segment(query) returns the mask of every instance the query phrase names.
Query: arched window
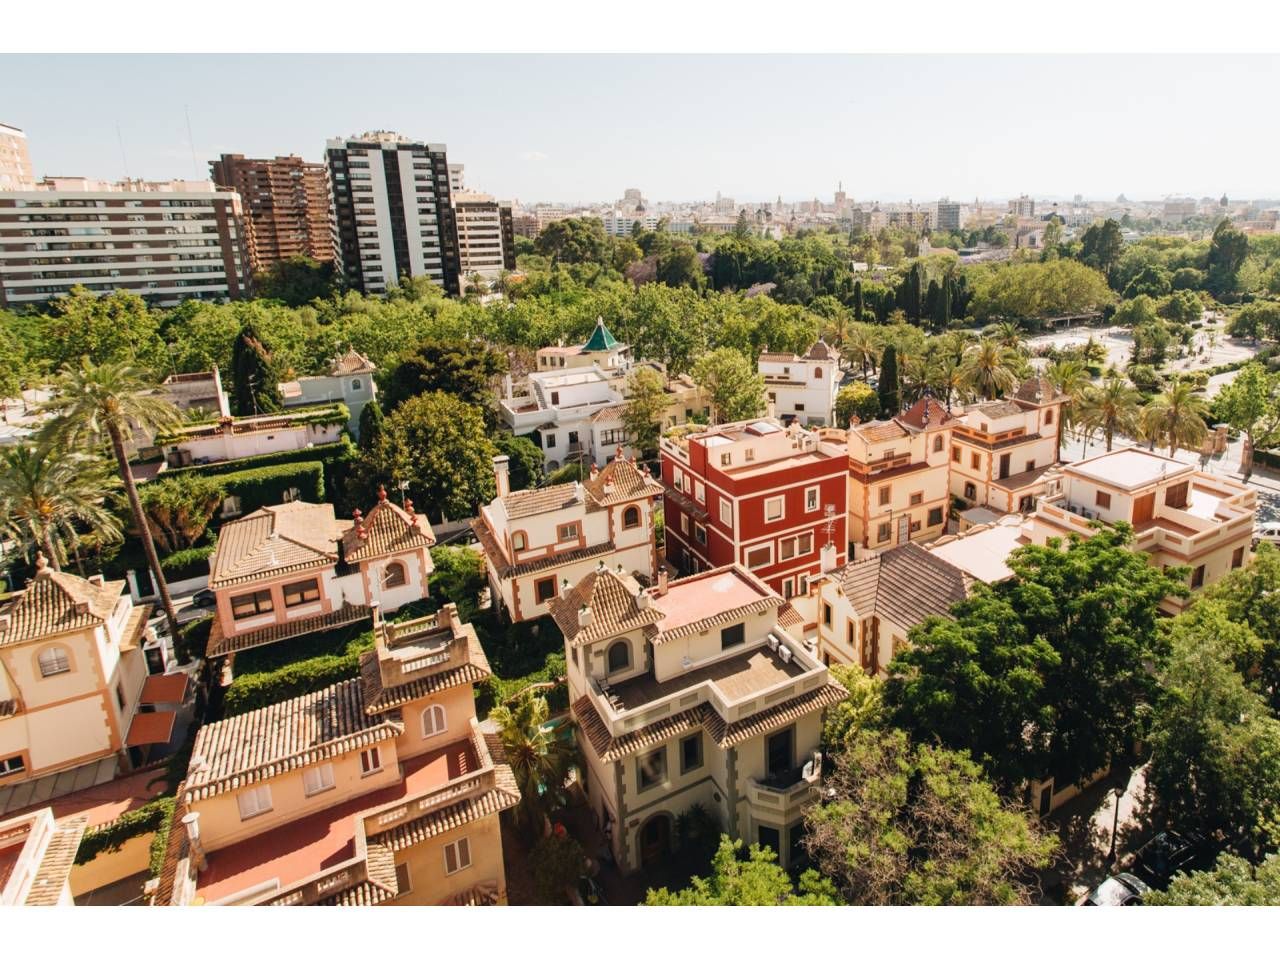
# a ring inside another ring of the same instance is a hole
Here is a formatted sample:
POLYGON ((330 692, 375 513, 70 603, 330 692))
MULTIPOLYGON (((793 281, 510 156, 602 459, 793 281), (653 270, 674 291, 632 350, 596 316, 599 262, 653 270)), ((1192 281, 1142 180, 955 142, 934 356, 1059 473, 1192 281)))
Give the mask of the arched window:
POLYGON ((638 506, 633 505, 627 507, 623 513, 623 525, 624 529, 632 529, 638 527, 641 522, 641 514, 638 506))
POLYGON ((518 551, 526 549, 526 537, 523 531, 518 531, 512 534, 512 544, 513 550, 518 551))
POLYGON ((359 391, 363 389, 362 381, 358 379, 351 380, 352 390, 355 391, 359 391))
POLYGON ((390 588, 402 586, 407 583, 407 576, 404 564, 400 562, 393 562, 387 566, 384 576, 384 587, 390 588))
POLYGON ((442 705, 436 704, 424 710, 422 714, 422 729, 424 738, 430 738, 445 732, 447 728, 447 721, 445 709, 442 705))
POLYGON ((47 648, 38 655, 38 664, 42 677, 48 677, 63 673, 70 672, 70 662, 68 653, 65 648, 56 646, 47 648))
POLYGON ((627 669, 630 665, 630 648, 628 642, 619 640, 609 647, 607 654, 607 670, 611 673, 627 669))

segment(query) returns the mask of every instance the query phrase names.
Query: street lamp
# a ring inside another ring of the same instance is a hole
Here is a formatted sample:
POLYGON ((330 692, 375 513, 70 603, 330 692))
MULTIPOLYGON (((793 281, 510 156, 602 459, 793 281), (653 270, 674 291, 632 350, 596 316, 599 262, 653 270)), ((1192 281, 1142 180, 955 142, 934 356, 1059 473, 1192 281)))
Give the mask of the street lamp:
POLYGON ((1118 829, 1118 821, 1120 802, 1126 791, 1126 784, 1117 784, 1112 789, 1115 800, 1113 827, 1111 838, 1110 850, 1107 858, 1108 868, 1113 867, 1116 860, 1116 844, 1118 829))

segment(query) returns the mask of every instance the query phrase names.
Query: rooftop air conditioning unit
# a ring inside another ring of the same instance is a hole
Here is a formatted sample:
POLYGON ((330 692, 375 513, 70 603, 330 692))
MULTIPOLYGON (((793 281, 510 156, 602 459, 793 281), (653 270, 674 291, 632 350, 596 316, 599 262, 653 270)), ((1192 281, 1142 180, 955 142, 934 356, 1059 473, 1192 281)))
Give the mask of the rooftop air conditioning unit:
POLYGON ((771 651, 777 651, 779 644, 778 638, 771 634, 767 639, 768 646, 771 651))
POLYGON ((787 647, 783 646, 778 650, 778 654, 781 660, 785 663, 789 663, 792 658, 791 650, 787 647))

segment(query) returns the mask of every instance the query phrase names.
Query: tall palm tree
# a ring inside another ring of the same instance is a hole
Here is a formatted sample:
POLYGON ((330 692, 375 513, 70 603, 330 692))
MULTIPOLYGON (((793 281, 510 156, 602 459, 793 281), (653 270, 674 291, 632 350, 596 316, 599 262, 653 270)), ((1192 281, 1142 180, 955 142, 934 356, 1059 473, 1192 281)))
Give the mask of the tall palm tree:
POLYGON ((1168 443, 1171 458, 1179 446, 1191 449, 1201 444, 1207 433, 1206 417, 1210 414, 1208 406, 1203 398, 1196 394, 1193 384, 1186 380, 1177 380, 1168 386, 1163 393, 1153 398, 1142 410, 1141 421, 1144 434, 1154 444, 1168 443))
POLYGON ((930 385, 935 392, 942 394, 947 411, 951 411, 951 404, 953 396, 959 396, 964 386, 964 377, 960 361, 950 353, 944 353, 938 358, 933 367, 930 379, 930 385))
POLYGON ((871 372, 875 372, 878 363, 880 352, 879 345, 875 336, 870 330, 860 326, 853 331, 843 349, 852 362, 860 365, 864 382, 867 378, 869 366, 871 372))
POLYGON ((989 326, 983 331, 986 338, 993 339, 1003 347, 1018 352, 1022 350, 1026 342, 1026 334, 1015 321, 1002 321, 989 326))
POLYGON ((54 570, 59 570, 66 559, 65 543, 75 545, 79 538, 78 523, 93 527, 102 539, 114 541, 121 536, 120 522, 102 501, 120 483, 110 472, 101 458, 46 445, 22 443, 5 449, 0 455, 0 529, 26 549, 41 549, 54 570))
POLYGON ((1044 371, 1045 378, 1061 393, 1068 399, 1063 411, 1063 429, 1059 431, 1060 443, 1065 441, 1066 429, 1073 429, 1078 421, 1081 404, 1085 392, 1093 383, 1084 362, 1080 360, 1068 359, 1052 363, 1044 371))
POLYGON ((495 707, 490 715, 496 724, 506 757, 521 792, 521 801, 517 809, 517 818, 534 836, 540 831, 544 816, 562 793, 570 768, 581 763, 575 740, 563 727, 548 729, 549 708, 546 698, 525 689, 513 702, 495 707))
POLYGON ((134 521, 173 636, 178 637, 178 622, 141 503, 130 465, 126 445, 136 430, 155 435, 178 426, 182 419, 173 404, 155 392, 155 382, 144 370, 127 363, 107 363, 96 365, 83 356, 80 364, 66 364, 52 385, 53 396, 40 407, 52 416, 44 428, 43 439, 52 445, 68 449, 82 448, 96 450, 108 443, 114 455, 134 521))
POLYGON ((907 407, 919 400, 927 388, 931 369, 931 357, 926 354, 899 354, 900 384, 900 395, 903 408, 907 407))
POLYGON ((965 384, 976 394, 987 400, 993 400, 1015 385, 1017 379, 1018 359, 1016 352, 992 338, 985 338, 967 350, 962 363, 962 373, 965 384))
POLYGON ((1135 437, 1139 430, 1141 419, 1141 394, 1123 378, 1117 375, 1112 375, 1100 385, 1092 386, 1085 390, 1081 400, 1081 407, 1075 421, 1089 431, 1100 430, 1104 436, 1108 453, 1112 450, 1114 436, 1118 433, 1135 437))

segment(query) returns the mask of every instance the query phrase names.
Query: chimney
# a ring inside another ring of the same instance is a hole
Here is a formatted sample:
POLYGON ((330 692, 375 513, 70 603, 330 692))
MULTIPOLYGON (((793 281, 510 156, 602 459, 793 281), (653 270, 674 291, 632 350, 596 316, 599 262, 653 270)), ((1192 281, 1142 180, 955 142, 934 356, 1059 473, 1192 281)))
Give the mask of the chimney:
POLYGON ((507 496, 510 492, 509 473, 509 455, 498 455, 493 458, 494 471, 496 487, 496 494, 499 498, 507 496))
POLYGON ((372 622, 372 631, 376 649, 381 653, 386 651, 385 637, 380 612, 380 601, 374 600, 369 603, 371 612, 372 622))
POLYGON ((504 399, 512 400, 513 392, 513 382, 511 374, 506 374, 503 378, 503 391, 504 399))
POLYGON ((658 572, 658 596, 664 596, 667 594, 669 585, 669 576, 667 570, 664 568, 658 572))
POLYGON ((36 567, 36 578, 51 576, 52 570, 43 551, 38 550, 36 554, 35 569, 36 567))
POLYGON ((199 822, 200 814, 194 810, 184 815, 181 821, 186 831, 189 843, 191 859, 198 871, 202 871, 206 868, 207 863, 200 835, 199 822))
POLYGON ((636 596, 636 605, 638 610, 646 610, 650 608, 651 602, 651 597, 648 591, 642 589, 636 596))
POLYGON ((584 628, 589 627, 592 623, 592 612, 590 607, 584 605, 579 609, 577 617, 579 627, 584 628))
POLYGON ((457 607, 455 603, 449 603, 441 607, 437 615, 437 623, 441 626, 448 626, 452 632, 456 632, 456 629, 460 621, 457 612, 457 607))
POLYGON ((87 578, 89 583, 98 586, 102 586, 104 583, 104 576, 100 573, 91 575, 87 578))
POLYGON ((837 565, 837 550, 834 544, 828 543, 821 548, 820 555, 820 570, 824 573, 828 573, 835 569, 837 565))

